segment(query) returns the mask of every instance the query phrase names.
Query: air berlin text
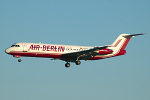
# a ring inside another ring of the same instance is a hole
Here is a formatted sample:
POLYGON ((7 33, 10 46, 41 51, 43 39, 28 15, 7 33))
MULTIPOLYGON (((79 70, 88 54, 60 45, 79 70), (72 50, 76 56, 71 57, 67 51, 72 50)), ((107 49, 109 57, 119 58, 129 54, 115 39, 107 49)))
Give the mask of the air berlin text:
POLYGON ((57 46, 43 45, 42 47, 39 45, 31 45, 29 49, 30 50, 38 50, 39 51, 41 47, 42 51, 51 51, 60 52, 64 52, 65 48, 66 47, 61 46, 57 46))

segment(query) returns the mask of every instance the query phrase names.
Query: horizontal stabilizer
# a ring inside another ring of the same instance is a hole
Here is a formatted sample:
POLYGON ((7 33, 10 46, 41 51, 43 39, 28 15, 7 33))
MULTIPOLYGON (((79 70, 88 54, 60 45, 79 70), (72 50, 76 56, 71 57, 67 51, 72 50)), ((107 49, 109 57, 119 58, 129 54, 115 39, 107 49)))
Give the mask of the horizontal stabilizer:
POLYGON ((135 36, 142 35, 146 34, 147 33, 143 33, 139 34, 128 35, 122 36, 126 38, 131 38, 135 36))

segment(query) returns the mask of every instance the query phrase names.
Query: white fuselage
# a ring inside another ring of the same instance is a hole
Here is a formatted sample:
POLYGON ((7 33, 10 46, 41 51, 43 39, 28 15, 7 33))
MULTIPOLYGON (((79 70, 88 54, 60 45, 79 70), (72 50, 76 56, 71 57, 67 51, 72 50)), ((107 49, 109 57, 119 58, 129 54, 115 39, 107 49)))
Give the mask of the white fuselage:
MULTIPOLYGON (((28 56, 29 57, 40 57, 55 58, 61 58, 61 55, 71 53, 77 52, 84 51, 95 48, 93 47, 86 46, 82 46, 66 45, 50 44, 33 43, 28 43, 22 42, 21 43, 17 43, 13 45, 5 51, 7 53, 11 55, 14 55, 14 57, 28 56)), ((114 54, 102 55, 97 54, 97 56, 95 57, 92 58, 94 59, 88 59, 91 60, 95 60, 109 57, 114 56, 114 54)), ((111 48, 110 46, 109 48, 111 48)))

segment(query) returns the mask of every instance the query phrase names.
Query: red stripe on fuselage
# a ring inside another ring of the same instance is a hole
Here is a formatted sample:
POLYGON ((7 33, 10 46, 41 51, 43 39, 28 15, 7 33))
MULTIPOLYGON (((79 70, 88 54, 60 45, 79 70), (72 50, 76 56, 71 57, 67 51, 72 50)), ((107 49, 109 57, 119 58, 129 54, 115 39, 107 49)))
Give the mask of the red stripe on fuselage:
POLYGON ((16 51, 12 51, 8 54, 15 55, 17 55, 31 57, 39 57, 52 58, 61 58, 61 55, 63 54, 57 53, 50 53, 36 52, 28 52, 16 51))

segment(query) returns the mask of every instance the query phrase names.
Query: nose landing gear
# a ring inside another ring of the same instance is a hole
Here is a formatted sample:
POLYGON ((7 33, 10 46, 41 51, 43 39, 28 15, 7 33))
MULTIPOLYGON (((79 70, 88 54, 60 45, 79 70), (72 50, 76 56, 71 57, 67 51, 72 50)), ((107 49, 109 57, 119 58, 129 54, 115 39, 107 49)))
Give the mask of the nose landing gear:
POLYGON ((18 62, 21 62, 23 60, 19 59, 18 58, 18 62))

